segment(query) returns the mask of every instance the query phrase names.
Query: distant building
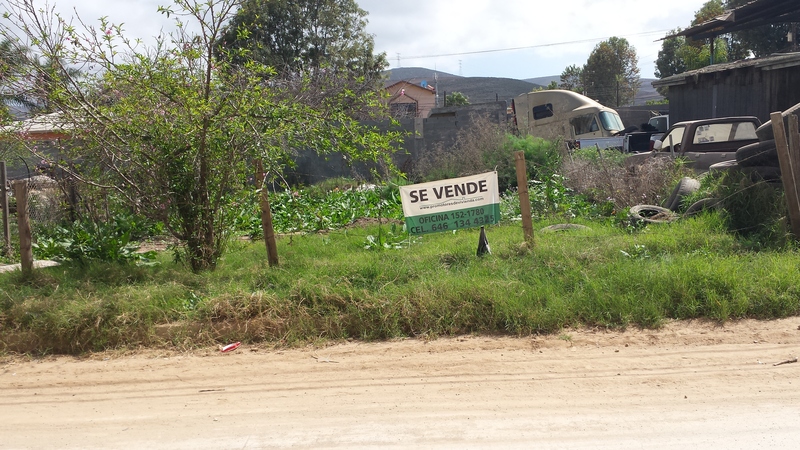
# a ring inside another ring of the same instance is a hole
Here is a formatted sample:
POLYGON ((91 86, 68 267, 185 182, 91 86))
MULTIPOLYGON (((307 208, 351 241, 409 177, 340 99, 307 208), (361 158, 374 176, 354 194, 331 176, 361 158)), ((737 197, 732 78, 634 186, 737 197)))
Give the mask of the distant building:
POLYGON ((429 85, 424 81, 415 82, 410 81, 404 81, 394 82, 386 87, 389 97, 388 101, 392 117, 399 119, 402 118, 427 118, 434 107, 436 107, 436 92, 434 87, 429 85))

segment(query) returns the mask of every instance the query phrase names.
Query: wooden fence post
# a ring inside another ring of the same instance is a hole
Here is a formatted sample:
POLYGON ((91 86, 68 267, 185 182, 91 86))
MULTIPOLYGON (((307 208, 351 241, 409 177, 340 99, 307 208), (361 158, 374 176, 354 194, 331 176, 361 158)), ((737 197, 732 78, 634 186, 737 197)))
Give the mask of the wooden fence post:
POLYGON ((0 161, 0 184, 2 187, 2 192, 0 192, 0 207, 2 210, 2 224, 4 237, 2 253, 7 256, 11 254, 11 241, 9 217, 9 213, 7 189, 7 183, 8 185, 6 165, 5 161, 0 161))
POLYGON ((532 218, 529 195, 526 165, 524 152, 518 150, 515 154, 515 164, 517 179, 518 191, 523 227, 525 241, 529 243, 533 243, 533 233, 532 218))
POLYGON ((270 267, 277 266, 279 263, 276 240, 274 231, 270 205, 268 195, 268 190, 265 181, 265 175, 263 169, 263 163, 259 160, 257 163, 257 187, 261 190, 259 203, 261 214, 263 235, 268 256, 268 262, 270 267))
MULTIPOLYGON (((793 164, 793 158, 792 153, 796 153, 798 149, 790 150, 785 128, 783 117, 781 112, 773 112, 770 117, 774 133, 775 143, 781 171, 781 178, 785 193, 789 213, 791 229, 796 239, 800 238, 800 195, 797 188, 797 183, 800 178, 797 172, 800 168, 793 164)), ((792 141, 796 141, 796 137, 792 137, 792 141)), ((795 116, 795 123, 794 127, 797 128, 795 116)))
POLYGON ((33 268, 32 241, 31 230, 28 213, 28 180, 16 180, 13 184, 17 207, 16 206, 17 214, 18 230, 20 242, 20 249, 21 267, 23 275, 31 275, 33 268))

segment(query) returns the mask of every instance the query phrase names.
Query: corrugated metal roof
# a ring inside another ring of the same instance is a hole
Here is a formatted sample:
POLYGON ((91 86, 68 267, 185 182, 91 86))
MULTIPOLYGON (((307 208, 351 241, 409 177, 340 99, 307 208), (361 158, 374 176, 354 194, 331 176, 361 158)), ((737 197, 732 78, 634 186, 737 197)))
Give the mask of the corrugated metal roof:
POLYGON ((5 133, 15 133, 24 135, 28 139, 52 140, 70 136, 68 131, 74 128, 73 124, 65 122, 61 113, 54 113, 33 117, 29 119, 16 122, 4 127, 0 127, 0 134, 5 133))
POLYGON ((800 22, 800 0, 756 0, 731 10, 727 10, 724 14, 703 23, 691 27, 681 31, 675 36, 684 36, 696 39, 710 38, 723 34, 750 29, 769 24, 800 22))

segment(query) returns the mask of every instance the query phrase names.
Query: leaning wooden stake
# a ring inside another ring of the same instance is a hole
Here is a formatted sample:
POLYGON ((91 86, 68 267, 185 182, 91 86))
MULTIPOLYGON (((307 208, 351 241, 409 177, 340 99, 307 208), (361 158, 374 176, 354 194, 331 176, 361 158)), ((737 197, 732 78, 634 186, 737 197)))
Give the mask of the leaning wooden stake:
POLYGON ((21 269, 24 275, 30 275, 33 269, 32 236, 28 213, 28 187, 27 180, 18 180, 13 183, 14 194, 16 199, 18 230, 20 242, 20 247, 21 269))
POLYGON ((798 194, 797 181, 800 177, 797 173, 800 167, 793 167, 791 154, 786 134, 783 117, 781 112, 775 112, 770 115, 773 128, 775 141, 781 172, 782 183, 783 183, 790 219, 792 232, 796 239, 800 238, 800 195, 798 194))
POLYGON ((529 243, 533 243, 533 234, 532 217, 529 197, 526 164, 524 154, 521 150, 515 153, 515 163, 517 179, 518 191, 523 227, 525 241, 529 243))
POLYGON ((257 187, 261 189, 260 202, 263 235, 268 256, 268 262, 270 267, 277 266, 279 263, 276 240, 274 231, 270 205, 268 195, 268 190, 265 183, 265 175, 263 171, 263 165, 261 161, 257 161, 257 187))

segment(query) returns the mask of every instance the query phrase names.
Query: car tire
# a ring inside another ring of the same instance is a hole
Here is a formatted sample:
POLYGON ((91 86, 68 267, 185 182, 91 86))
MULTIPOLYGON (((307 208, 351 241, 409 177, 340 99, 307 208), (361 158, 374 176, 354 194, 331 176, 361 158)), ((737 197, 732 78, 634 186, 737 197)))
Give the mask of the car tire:
POLYGON ((684 214, 684 217, 692 216, 701 212, 708 209, 717 208, 720 202, 719 199, 713 198, 704 198, 694 203, 688 207, 684 214))
MULTIPOLYGON (((760 141, 766 141, 774 139, 774 130, 771 121, 766 122, 756 129, 756 134, 760 141)), ((800 103, 799 103, 782 112, 782 115, 784 119, 784 125, 788 131, 788 117, 792 114, 796 114, 800 112, 800 103)))
POLYGON ((649 223, 666 223, 671 222, 677 219, 678 215, 666 208, 653 205, 637 205, 630 208, 629 217, 633 220, 649 223))
POLYGON ((779 167, 773 166, 768 166, 753 166, 743 167, 742 170, 750 176, 750 179, 754 182, 763 181, 772 182, 781 180, 781 171, 779 167))
POLYGON ((736 160, 728 160, 730 161, 725 161, 713 164, 709 168, 709 173, 722 172, 732 170, 739 170, 740 166, 736 160))
POLYGON ((779 166, 776 147, 774 138, 771 140, 763 141, 741 147, 736 152, 736 160, 739 165, 743 167, 764 166, 779 166))
POLYGON ((700 183, 698 180, 688 177, 684 177, 676 185, 664 206, 671 211, 677 211, 680 207, 683 200, 686 196, 697 191, 700 187, 700 183))

